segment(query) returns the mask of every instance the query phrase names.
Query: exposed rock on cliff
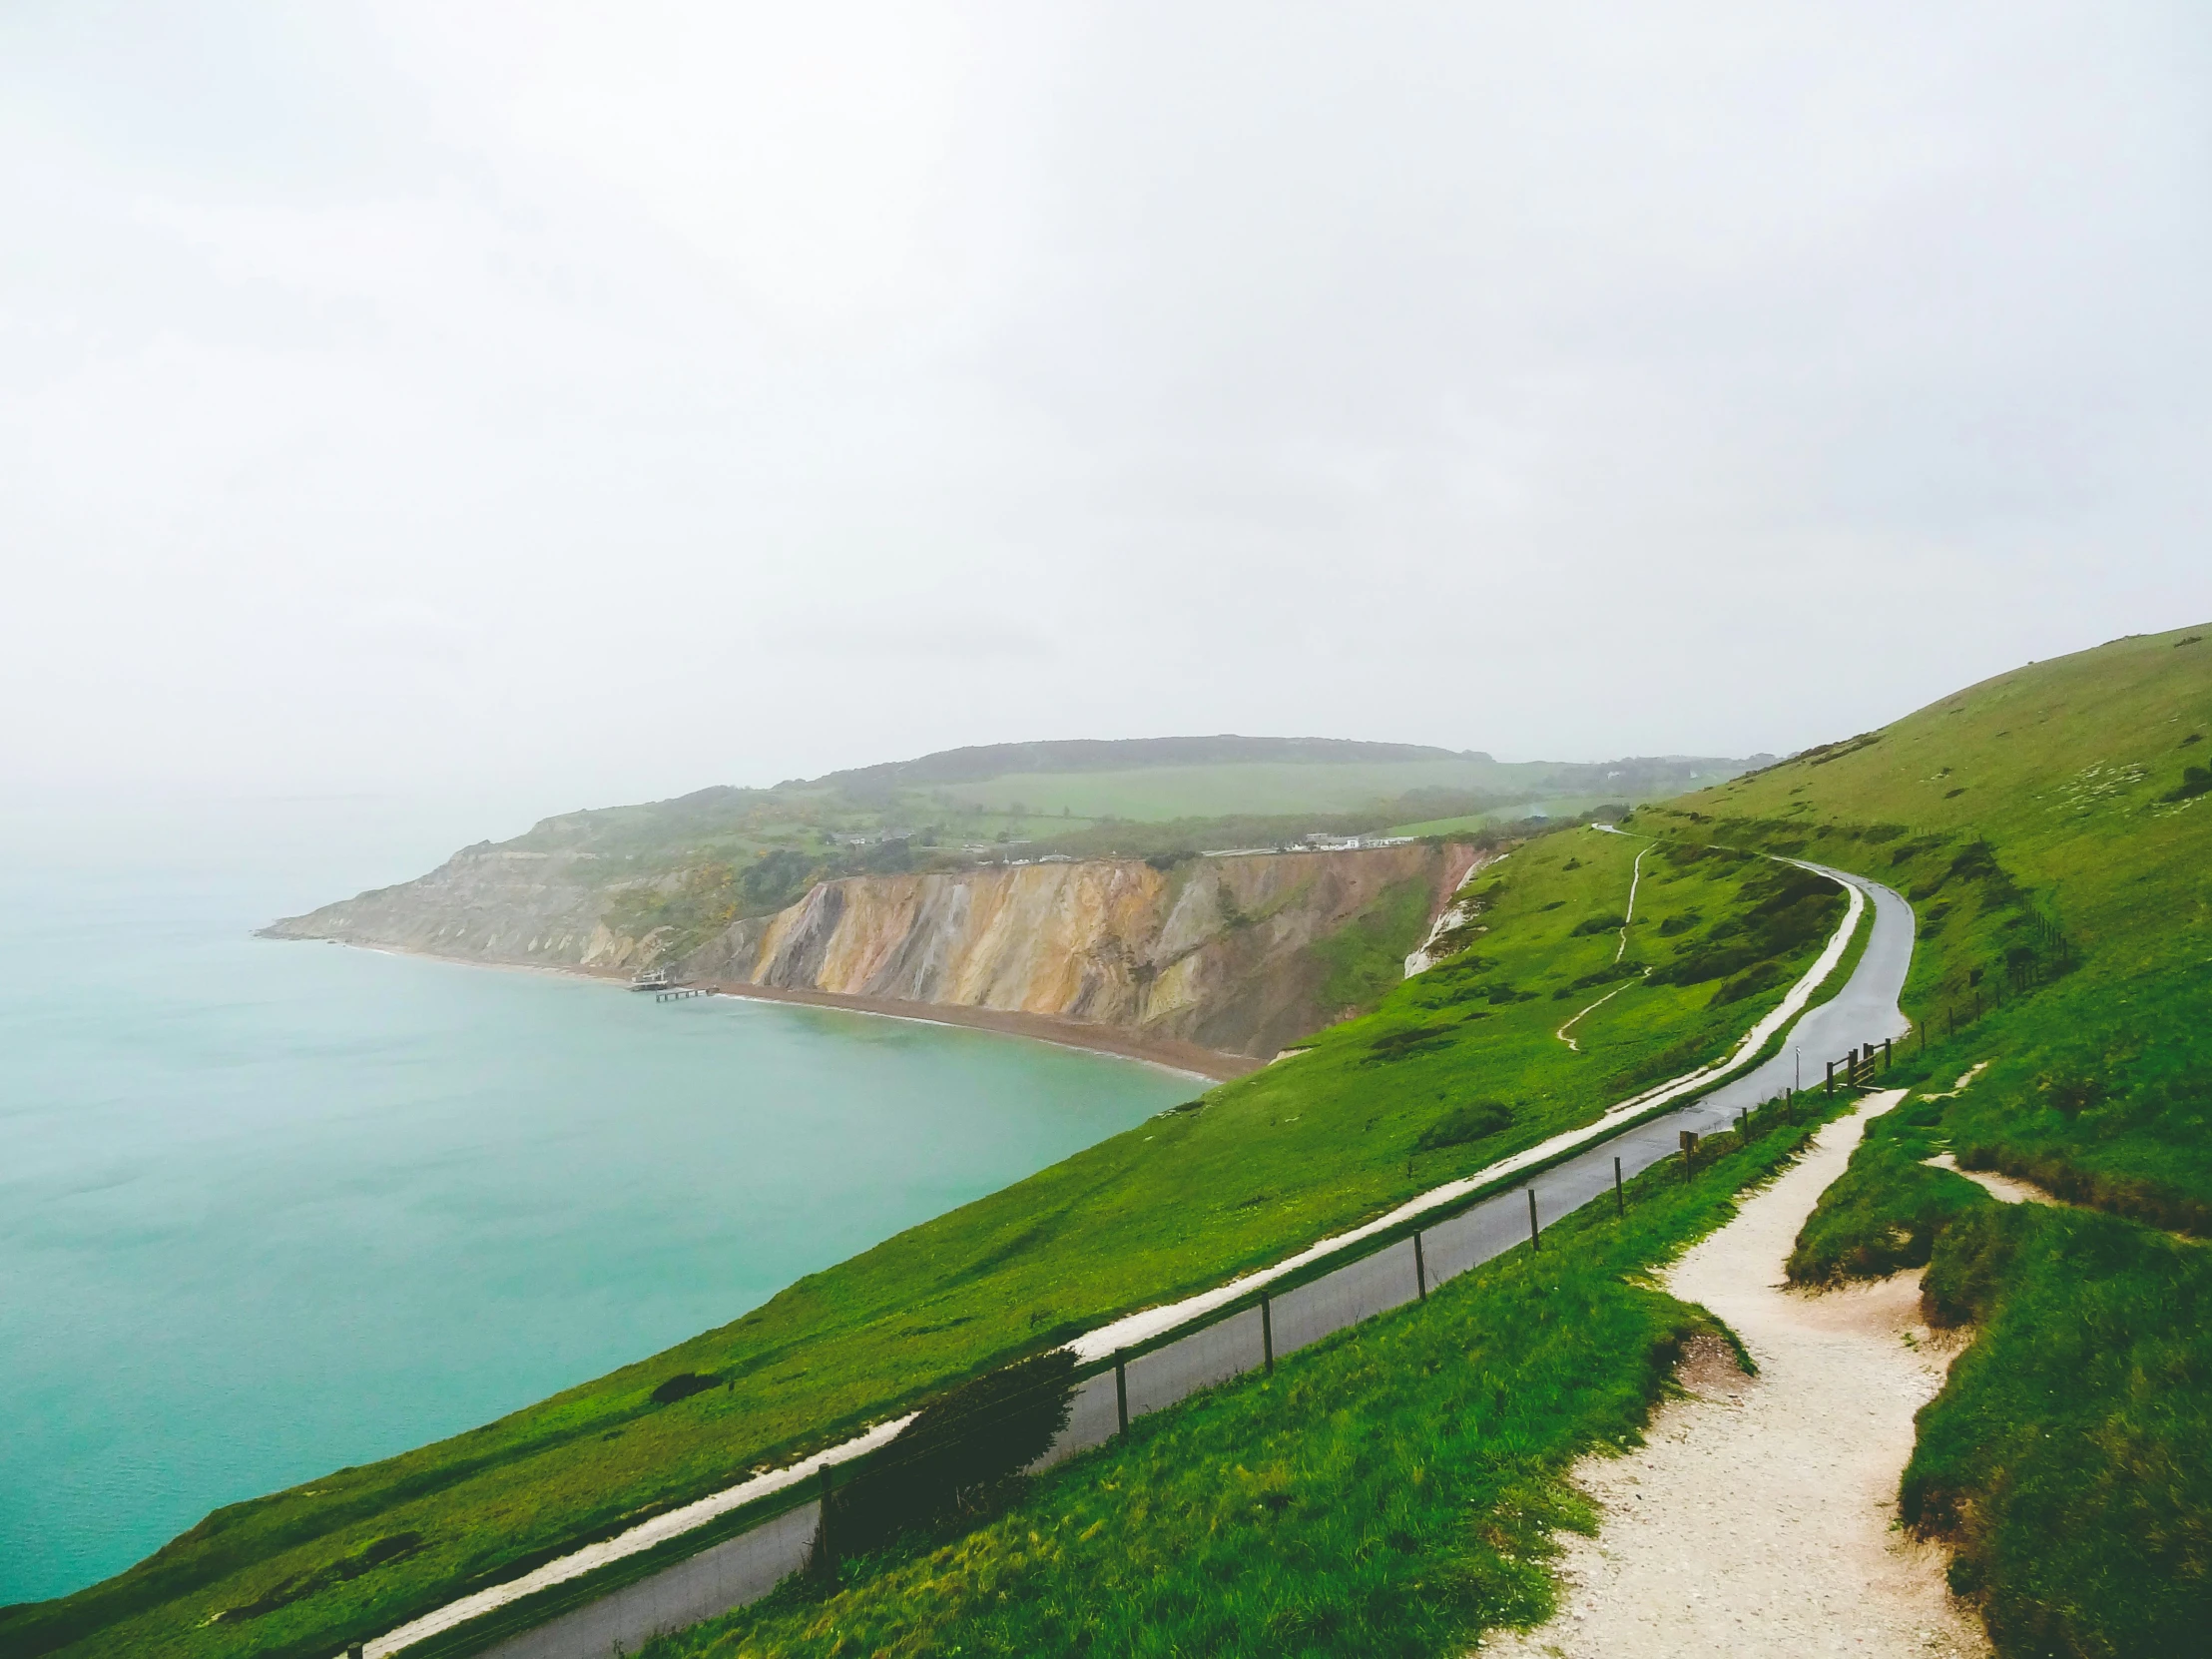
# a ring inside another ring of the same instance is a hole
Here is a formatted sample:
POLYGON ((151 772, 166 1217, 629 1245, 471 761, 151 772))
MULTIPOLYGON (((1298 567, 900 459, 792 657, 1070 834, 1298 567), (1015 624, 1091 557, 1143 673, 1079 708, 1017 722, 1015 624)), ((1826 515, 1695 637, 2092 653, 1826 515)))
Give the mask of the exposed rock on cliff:
MULTIPOLYGON (((1477 860, 1472 846, 1413 844, 1372 849, 1184 858, 1169 865, 1122 857, 823 881, 783 912, 732 922, 677 964, 683 977, 927 1004, 1057 1015, 1193 1042, 1221 1051, 1264 1056, 1369 999, 1382 970, 1390 977, 1477 860)), ((662 940, 614 933, 603 920, 621 883, 607 883, 582 855, 534 854, 479 846, 417 881, 373 892, 271 927, 276 936, 332 938, 478 960, 617 970, 657 958, 662 940)))
MULTIPOLYGON (((773 917, 738 923, 683 964, 692 976, 918 1002, 1057 1014, 1190 1040, 1232 1053, 1267 1054, 1345 1011, 1331 995, 1348 951, 1315 948, 1382 909, 1412 920, 1415 941, 1472 864, 1473 849, 1407 846, 1355 851, 1257 854, 1189 859, 1164 871, 1140 859, 1111 859, 840 880, 819 884, 798 904, 773 917)), ((1398 942, 1377 927, 1374 948, 1386 951, 1398 942)))

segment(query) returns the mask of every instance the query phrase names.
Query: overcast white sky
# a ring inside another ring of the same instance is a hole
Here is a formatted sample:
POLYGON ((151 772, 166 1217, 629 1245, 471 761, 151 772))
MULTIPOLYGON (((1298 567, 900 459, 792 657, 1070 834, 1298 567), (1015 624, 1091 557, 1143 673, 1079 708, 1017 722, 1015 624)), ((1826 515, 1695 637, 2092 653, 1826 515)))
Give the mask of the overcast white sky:
POLYGON ((2015 662, 2212 615, 2212 9, 2194 5, 242 5, 13 0, 0 13, 0 785, 13 790, 441 791, 506 803, 493 834, 547 812, 1009 739, 1230 731, 1416 740, 1528 759, 1789 749, 1857 730, 2015 662))

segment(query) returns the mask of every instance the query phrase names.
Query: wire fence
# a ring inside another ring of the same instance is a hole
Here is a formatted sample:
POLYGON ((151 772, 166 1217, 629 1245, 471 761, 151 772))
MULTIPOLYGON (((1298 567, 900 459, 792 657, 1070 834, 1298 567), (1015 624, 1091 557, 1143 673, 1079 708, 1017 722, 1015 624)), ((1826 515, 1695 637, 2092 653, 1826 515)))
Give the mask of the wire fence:
MULTIPOLYGON (((1040 1472, 1125 1433, 1133 1421, 1242 1375, 1266 1370, 1310 1344, 1428 1295, 1441 1285, 1523 1243, 1538 1247, 1547 1223, 1598 1199, 1624 1204, 1624 1182, 1671 1157, 1682 1157, 1687 1178, 1702 1134, 1733 1127, 1754 1135, 1801 1116, 1788 1089, 1737 1112, 1693 1101, 1563 1159, 1513 1187, 1479 1196, 1358 1250, 1299 1281, 1278 1283, 1143 1347, 1116 1355, 1088 1375, 1077 1374, 995 1401, 999 1409, 1020 1410, 1057 1392, 1058 1426, 1044 1451, 1013 1467, 1040 1472)), ((547 1606, 518 1606, 406 1651, 407 1659, 613 1659, 658 1636, 743 1606, 797 1573, 830 1571, 839 1552, 840 1515, 862 1481, 901 1468, 911 1430, 867 1457, 824 1470, 814 1494, 767 1518, 737 1517, 746 1528, 661 1567, 605 1590, 580 1580, 563 1600, 589 1599, 547 1619, 547 1606)), ((1828 1093, 1840 1082, 1864 1086, 1888 1065, 1890 1044, 1867 1044, 1828 1066, 1828 1093)))

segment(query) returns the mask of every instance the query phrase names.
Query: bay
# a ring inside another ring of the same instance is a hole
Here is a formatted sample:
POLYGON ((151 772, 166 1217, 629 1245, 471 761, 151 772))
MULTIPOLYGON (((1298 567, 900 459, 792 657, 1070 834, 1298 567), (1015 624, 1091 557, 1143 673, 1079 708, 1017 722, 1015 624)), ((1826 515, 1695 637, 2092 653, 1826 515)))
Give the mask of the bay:
POLYGON ((129 1566, 215 1507, 463 1429, 737 1317, 796 1279, 1119 1131, 1194 1091, 1190 1079, 1132 1062, 990 1033, 725 997, 662 1005, 607 983, 247 936, 306 885, 291 868, 281 894, 260 870, 27 864, 18 860, 0 885, 0 1603, 58 1596, 129 1566))

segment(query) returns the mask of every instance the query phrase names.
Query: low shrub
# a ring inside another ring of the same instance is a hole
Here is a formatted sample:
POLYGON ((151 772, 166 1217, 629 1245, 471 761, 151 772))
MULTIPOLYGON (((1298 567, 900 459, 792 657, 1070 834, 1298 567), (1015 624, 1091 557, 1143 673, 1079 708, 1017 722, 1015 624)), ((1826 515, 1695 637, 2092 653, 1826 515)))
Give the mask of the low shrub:
POLYGON ((1003 1506, 1022 1470, 1042 1455, 1069 1419, 1076 1366, 1073 1355, 1061 1348, 986 1374, 932 1402, 849 1483, 832 1494, 830 1525, 838 1554, 876 1551, 904 1533, 934 1531, 955 1520, 973 1521, 1003 1506))
POLYGON ((1511 1108, 1498 1102, 1476 1102, 1455 1107, 1422 1131, 1414 1142, 1413 1151, 1426 1152, 1483 1140, 1510 1128, 1514 1120, 1511 1108))
POLYGON ((1845 1174, 1829 1187, 1800 1233, 1785 1270, 1791 1284, 1832 1285, 1846 1280, 1884 1278, 1902 1269, 1928 1266, 1940 1231, 1969 1209, 1994 1207, 1992 1202, 1975 1184, 1949 1171, 1928 1167, 1923 1161, 1939 1149, 1941 1106, 1935 1102, 1902 1107, 1872 1121, 1845 1174))
POLYGON ((659 1404, 672 1403, 716 1387, 721 1383, 721 1378, 685 1372, 668 1378, 652 1390, 650 1397, 653 1402, 659 1404))

